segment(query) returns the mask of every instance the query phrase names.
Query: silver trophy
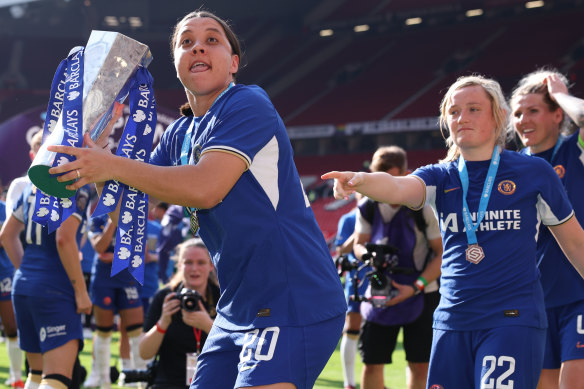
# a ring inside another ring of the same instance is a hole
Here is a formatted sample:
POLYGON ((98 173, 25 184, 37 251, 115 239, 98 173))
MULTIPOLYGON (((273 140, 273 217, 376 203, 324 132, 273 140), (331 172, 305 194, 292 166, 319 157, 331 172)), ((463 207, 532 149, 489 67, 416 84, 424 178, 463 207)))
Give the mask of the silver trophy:
MULTIPOLYGON (((83 134, 90 132, 91 138, 95 141, 101 136, 111 117, 113 105, 116 101, 123 102, 127 96, 132 78, 139 66, 148 66, 152 60, 152 56, 147 46, 117 32, 99 31, 93 30, 85 48, 84 58, 83 95, 83 134)), ((48 171, 52 166, 57 153, 48 151, 47 145, 61 145, 64 138, 63 115, 61 114, 56 122, 51 122, 51 134, 42 145, 28 171, 28 175, 33 183, 46 194, 61 198, 67 198, 76 193, 65 188, 69 183, 58 182, 56 176, 49 175, 48 171)), ((80 49, 73 48, 70 54, 80 49)))

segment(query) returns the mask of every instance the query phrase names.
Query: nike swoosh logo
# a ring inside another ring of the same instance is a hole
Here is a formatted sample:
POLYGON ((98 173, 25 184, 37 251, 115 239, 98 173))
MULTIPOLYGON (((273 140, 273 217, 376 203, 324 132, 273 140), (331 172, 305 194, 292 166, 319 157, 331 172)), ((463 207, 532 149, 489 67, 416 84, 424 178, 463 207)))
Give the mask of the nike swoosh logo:
POLYGON ((456 188, 445 189, 444 192, 445 194, 455 190, 460 189, 460 187, 454 187, 456 188))
POLYGON ((249 365, 244 367, 240 369, 240 373, 241 372, 255 368, 258 365, 256 364, 252 365, 249 365))

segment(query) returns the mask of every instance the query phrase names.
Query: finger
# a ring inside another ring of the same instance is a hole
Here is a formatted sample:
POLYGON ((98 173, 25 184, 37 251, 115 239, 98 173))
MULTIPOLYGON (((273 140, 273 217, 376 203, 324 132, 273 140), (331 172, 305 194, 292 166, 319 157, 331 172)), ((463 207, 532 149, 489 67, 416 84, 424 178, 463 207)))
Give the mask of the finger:
POLYGON ((88 131, 84 135, 84 146, 91 148, 94 148, 99 147, 91 138, 91 137, 88 131))
POLYGON ((48 147, 47 145, 47 150, 53 152, 66 154, 76 156, 78 156, 81 150, 80 148, 75 147, 71 146, 57 145, 49 145, 48 147))
POLYGON ((332 179, 338 179, 341 175, 341 173, 337 171, 330 171, 332 172, 328 172, 322 175, 321 174, 321 179, 325 180, 332 179))
MULTIPOLYGON (((57 177, 57 181, 60 182, 64 182, 73 181, 77 179, 78 177, 77 173, 77 169, 72 169, 74 170, 68 170, 68 172, 64 174, 57 177)), ((49 172, 51 172, 50 169, 49 172)), ((78 178, 81 179, 83 178, 78 178)))

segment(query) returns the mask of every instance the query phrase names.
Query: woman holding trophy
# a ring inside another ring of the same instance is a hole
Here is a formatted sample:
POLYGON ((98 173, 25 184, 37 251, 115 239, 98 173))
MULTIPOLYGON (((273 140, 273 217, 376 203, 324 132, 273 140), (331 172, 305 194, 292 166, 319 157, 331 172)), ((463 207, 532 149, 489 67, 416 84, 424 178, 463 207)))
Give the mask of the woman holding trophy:
POLYGON ((182 109, 183 116, 167 129, 148 164, 112 155, 86 136, 86 148, 51 146, 50 150, 76 156, 76 161, 50 169, 51 174, 63 173, 59 181, 77 180, 67 188, 73 190, 91 182, 101 184, 110 179, 117 180, 166 202, 189 207, 192 232, 199 231, 213 258, 221 288, 221 296, 217 308, 218 314, 197 365, 197 373, 191 388, 210 388, 258 387, 276 389, 311 388, 336 346, 341 334, 346 306, 340 281, 326 245, 304 192, 292 158, 292 149, 283 123, 265 92, 257 86, 235 85, 241 52, 236 35, 223 20, 208 12, 198 11, 186 15, 175 27, 172 39, 172 49, 177 76, 184 86, 188 102, 182 109))

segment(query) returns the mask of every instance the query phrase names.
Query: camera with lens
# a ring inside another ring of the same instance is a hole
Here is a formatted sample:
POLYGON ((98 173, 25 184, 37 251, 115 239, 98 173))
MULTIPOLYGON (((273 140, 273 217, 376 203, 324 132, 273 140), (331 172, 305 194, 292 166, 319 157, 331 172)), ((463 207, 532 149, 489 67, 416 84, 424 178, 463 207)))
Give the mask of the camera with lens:
POLYGON ((146 370, 122 370, 121 374, 123 375, 124 384, 131 383, 142 382, 146 382, 149 388, 154 382, 155 377, 158 364, 158 360, 155 359, 149 363, 146 370))
POLYGON ((368 252, 363 255, 363 261, 367 261, 372 266, 373 270, 366 275, 370 283, 371 291, 371 296, 370 301, 374 307, 379 308, 385 307, 385 303, 394 297, 400 292, 392 286, 392 280, 389 274, 396 273, 405 273, 411 270, 398 267, 399 257, 399 250, 390 245, 367 243, 365 246, 368 252))
POLYGON ((199 310, 199 306, 198 302, 203 300, 202 296, 195 290, 183 287, 180 292, 176 294, 175 298, 179 299, 181 308, 186 311, 193 312, 199 310))
POLYGON ((355 259, 351 257, 347 254, 345 254, 338 256, 335 260, 335 264, 338 270, 338 272, 339 276, 343 276, 342 275, 345 271, 349 271, 354 270, 359 268, 359 262, 355 259))

